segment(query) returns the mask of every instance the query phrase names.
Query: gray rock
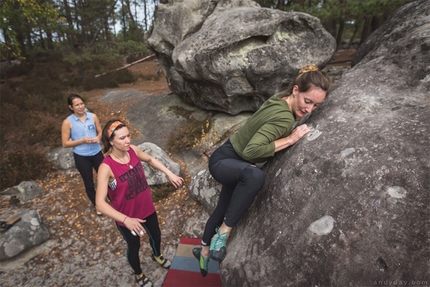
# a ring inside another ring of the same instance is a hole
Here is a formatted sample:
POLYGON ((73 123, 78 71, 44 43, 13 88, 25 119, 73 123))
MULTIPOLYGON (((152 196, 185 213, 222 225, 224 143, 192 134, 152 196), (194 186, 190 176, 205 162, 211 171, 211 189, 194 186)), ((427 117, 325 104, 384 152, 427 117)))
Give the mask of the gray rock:
MULTIPOLYGON (((42 223, 39 213, 35 210, 22 210, 15 215, 21 217, 21 220, 6 231, 1 233, 0 242, 0 261, 4 261, 13 258, 19 254, 39 245, 48 240, 50 236, 47 228, 42 223)), ((6 218, 1 219, 5 220, 6 218)))
POLYGON ((221 192, 222 185, 215 180, 211 175, 208 169, 200 171, 194 178, 190 186, 190 196, 201 203, 202 203, 205 209, 208 213, 212 213, 214 210, 218 201, 220 190, 221 192))
POLYGON ((213 0, 201 1, 170 1, 167 5, 159 4, 155 13, 154 28, 147 38, 148 45, 154 50, 167 77, 170 89, 184 101, 193 103, 202 109, 222 111, 234 115, 244 111, 256 111, 265 100, 277 92, 283 90, 294 77, 299 69, 305 65, 313 63, 322 68, 328 63, 334 54, 336 47, 335 40, 322 26, 318 19, 303 13, 289 13, 274 9, 258 8, 254 2, 246 1, 219 1, 215 8, 213 0))
POLYGON ((209 112, 200 110, 196 107, 183 102, 179 97, 173 94, 154 95, 150 95, 134 90, 109 91, 99 100, 104 103, 114 103, 116 108, 121 109, 123 104, 128 106, 127 115, 127 120, 131 123, 133 128, 138 130, 142 135, 131 140, 133 144, 138 145, 144 142, 151 142, 158 146, 162 149, 167 151, 169 148, 168 140, 171 133, 179 130, 186 121, 186 116, 191 116, 197 120, 203 120, 209 112), (182 115, 177 110, 183 111, 182 115), (123 98, 129 99, 125 102, 123 98))
POLYGON ((38 197, 42 191, 43 187, 35 182, 36 181, 24 181, 19 184, 19 185, 12 187, 0 192, 0 195, 15 196, 19 199, 22 203, 30 201, 38 197))
MULTIPOLYGON (((156 145, 152 143, 146 142, 148 143, 143 143, 137 146, 140 149, 158 160, 171 171, 176 175, 180 175, 180 165, 172 160, 161 148, 156 145)), ((166 183, 170 182, 166 175, 162 172, 154 168, 145 162, 142 162, 145 172, 146 177, 149 185, 154 185, 166 183)))
POLYGON ((387 281, 428 282, 428 274, 430 212, 429 208, 430 128, 429 56, 430 38, 430 1, 419 1, 406 6, 397 13, 404 21, 391 20, 384 31, 378 31, 378 40, 382 42, 340 79, 327 102, 314 112, 308 121, 315 131, 287 150, 280 152, 262 168, 266 173, 266 183, 251 208, 234 230, 227 245, 228 255, 221 265, 222 283, 226 286, 374 286, 387 281))
POLYGON ((48 154, 48 160, 52 161, 57 168, 61 170, 76 170, 75 165, 73 153, 73 149, 71 148, 67 148, 59 147, 51 150, 48 154))

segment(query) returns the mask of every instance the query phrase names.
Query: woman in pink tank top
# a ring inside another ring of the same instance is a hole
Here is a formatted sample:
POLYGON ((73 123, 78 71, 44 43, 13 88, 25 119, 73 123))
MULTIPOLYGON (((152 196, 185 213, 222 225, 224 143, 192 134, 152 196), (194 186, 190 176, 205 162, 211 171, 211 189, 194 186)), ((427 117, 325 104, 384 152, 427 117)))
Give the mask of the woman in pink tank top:
POLYGON ((150 165, 166 174, 169 180, 176 188, 182 186, 184 179, 173 173, 159 161, 130 143, 130 134, 126 125, 117 120, 111 120, 104 126, 102 134, 103 152, 108 153, 99 168, 98 175, 98 183, 96 195, 96 206, 102 213, 115 220, 117 226, 127 244, 128 251, 127 256, 129 262, 134 271, 137 285, 147 287, 152 286, 152 282, 144 275, 140 266, 139 254, 140 244, 140 239, 146 232, 149 238, 149 242, 153 252, 152 259, 166 269, 170 267, 171 262, 161 254, 161 233, 155 208, 141 161, 145 161, 150 165), (111 203, 105 202, 108 195, 111 203))

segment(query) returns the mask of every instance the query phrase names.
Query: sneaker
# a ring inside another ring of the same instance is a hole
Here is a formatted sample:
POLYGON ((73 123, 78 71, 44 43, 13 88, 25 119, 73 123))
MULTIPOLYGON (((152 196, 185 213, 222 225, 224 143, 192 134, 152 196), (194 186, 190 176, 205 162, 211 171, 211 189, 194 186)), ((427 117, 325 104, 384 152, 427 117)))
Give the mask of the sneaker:
POLYGON ((226 243, 228 238, 228 234, 227 232, 220 234, 218 229, 218 227, 216 231, 217 233, 212 237, 210 247, 210 258, 217 261, 221 262, 225 257, 227 252, 226 251, 226 243))
POLYGON ((207 276, 208 272, 208 265, 210 258, 210 257, 207 258, 200 254, 202 249, 201 247, 197 247, 192 250, 193 254, 199 262, 200 270, 203 277, 207 276))
POLYGON ((152 287, 153 285, 151 281, 143 274, 142 273, 140 278, 137 278, 135 275, 135 279, 138 286, 145 287, 152 287))
POLYGON ((171 265, 171 261, 167 259, 164 258, 162 254, 161 255, 157 257, 153 254, 152 256, 152 260, 157 262, 160 266, 166 269, 169 269, 171 265))

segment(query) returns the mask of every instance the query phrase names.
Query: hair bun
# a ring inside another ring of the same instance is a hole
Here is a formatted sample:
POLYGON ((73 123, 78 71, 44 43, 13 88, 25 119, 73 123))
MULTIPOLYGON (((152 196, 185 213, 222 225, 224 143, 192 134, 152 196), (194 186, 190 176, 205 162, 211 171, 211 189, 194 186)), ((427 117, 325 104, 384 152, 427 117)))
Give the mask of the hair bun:
POLYGON ((313 71, 317 71, 319 70, 317 66, 315 64, 311 64, 311 65, 304 66, 299 72, 300 75, 305 73, 308 72, 313 71))

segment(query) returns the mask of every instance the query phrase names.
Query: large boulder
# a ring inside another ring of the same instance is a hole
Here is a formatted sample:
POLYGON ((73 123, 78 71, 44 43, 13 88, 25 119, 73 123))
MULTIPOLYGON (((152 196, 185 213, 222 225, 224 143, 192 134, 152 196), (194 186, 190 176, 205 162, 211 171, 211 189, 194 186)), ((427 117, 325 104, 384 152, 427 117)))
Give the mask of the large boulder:
MULTIPOLYGON (((146 142, 136 146, 144 152, 150 155, 161 162, 165 166, 176 175, 180 175, 180 165, 172 160, 167 154, 166 152, 159 147, 152 143, 146 142)), ((153 167, 147 163, 142 161, 142 165, 144 166, 145 174, 147 179, 148 185, 153 186, 151 185, 156 185, 170 182, 166 174, 153 167)))
POLYGON ((158 5, 155 14, 154 27, 147 37, 146 42, 156 54, 167 77, 170 89, 184 101, 191 102, 202 109, 222 111, 234 115, 244 111, 256 111, 266 99, 285 88, 300 68, 307 64, 313 63, 322 68, 328 63, 334 54, 336 47, 335 39, 323 28, 318 18, 302 13, 289 13, 274 9, 261 8, 254 1, 225 0, 217 1, 206 0, 198 1, 191 0, 184 1, 180 0, 158 5))
POLYGON ((280 152, 263 168, 267 175, 265 184, 251 208, 233 231, 227 246, 228 255, 221 265, 222 283, 226 286, 370 286, 402 283, 415 284, 428 284, 429 250, 428 228, 430 224, 429 191, 430 143, 430 91, 429 87, 430 1, 420 1, 407 5, 397 16, 405 20, 399 23, 394 17, 384 29, 377 32, 382 43, 375 48, 339 80, 327 102, 314 112, 308 122, 313 128, 313 132, 287 150, 280 152))

